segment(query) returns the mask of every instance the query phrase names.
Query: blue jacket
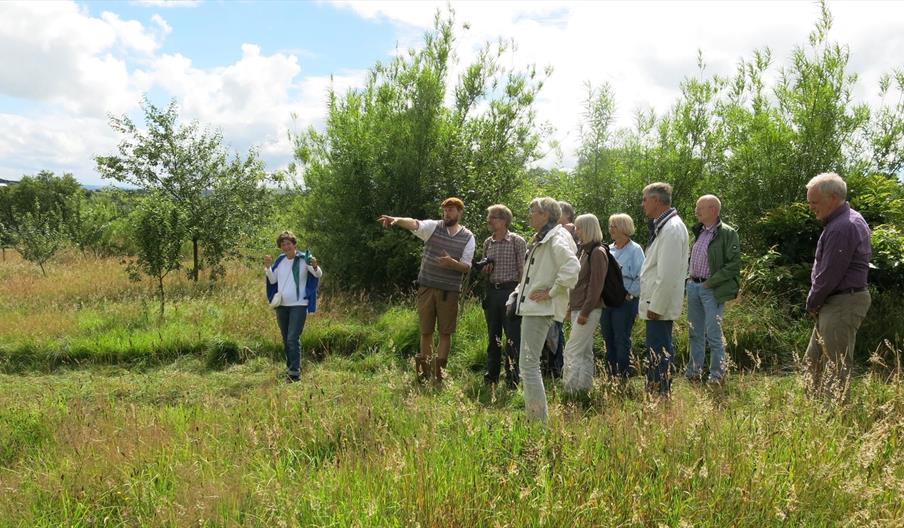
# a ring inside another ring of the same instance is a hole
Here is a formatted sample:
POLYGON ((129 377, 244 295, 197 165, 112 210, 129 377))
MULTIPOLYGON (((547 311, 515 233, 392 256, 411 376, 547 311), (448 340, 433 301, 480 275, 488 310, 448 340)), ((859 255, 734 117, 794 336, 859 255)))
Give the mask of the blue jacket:
MULTIPOLYGON (((305 295, 308 301, 307 310, 310 314, 316 311, 316 297, 319 284, 319 279, 309 272, 306 277, 305 291, 305 295)), ((311 255, 309 251, 304 253, 296 251, 296 258, 293 264, 293 276, 298 277, 298 272, 299 262, 303 259, 307 265, 310 261, 311 255)), ((268 302, 272 300, 273 296, 278 292, 278 284, 271 284, 265 275, 266 294, 268 302)), ((280 254, 274 261, 270 268, 273 272, 285 257, 285 254, 280 254)))

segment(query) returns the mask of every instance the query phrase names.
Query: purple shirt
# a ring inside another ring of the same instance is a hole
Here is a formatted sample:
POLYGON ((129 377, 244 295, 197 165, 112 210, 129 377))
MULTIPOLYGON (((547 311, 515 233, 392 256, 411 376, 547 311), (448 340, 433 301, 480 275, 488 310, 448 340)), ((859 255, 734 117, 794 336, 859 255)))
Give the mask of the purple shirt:
POLYGON ((811 286, 806 303, 808 311, 818 311, 828 297, 836 291, 854 288, 862 288, 867 286, 868 269, 871 256, 870 229, 861 215, 850 207, 849 203, 845 202, 826 219, 823 230, 818 241, 814 263, 811 275, 811 286))
POLYGON ((715 223, 711 226, 702 228, 692 248, 690 264, 690 276, 694 278, 699 278, 708 279, 710 276, 710 271, 708 257, 708 248, 714 237, 717 224, 715 223))

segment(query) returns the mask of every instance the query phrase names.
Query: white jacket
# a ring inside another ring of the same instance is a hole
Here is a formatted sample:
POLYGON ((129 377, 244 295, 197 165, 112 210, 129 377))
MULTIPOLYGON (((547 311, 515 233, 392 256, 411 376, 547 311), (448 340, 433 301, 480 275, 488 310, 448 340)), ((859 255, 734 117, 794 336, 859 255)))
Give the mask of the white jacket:
POLYGON ((559 224, 547 233, 545 237, 528 251, 520 283, 512 294, 510 301, 517 302, 516 313, 521 316, 552 316, 556 321, 563 322, 567 310, 570 289, 577 283, 581 265, 576 255, 576 246, 570 233, 559 224), (531 291, 549 289, 550 300, 534 301, 529 298, 531 291))
POLYGON ((689 261, 689 238, 687 229, 680 217, 676 214, 664 224, 653 242, 646 250, 645 258, 640 275, 640 284, 641 290, 639 306, 639 315, 641 319, 647 319, 647 309, 660 315, 662 320, 677 320, 682 312, 689 261))

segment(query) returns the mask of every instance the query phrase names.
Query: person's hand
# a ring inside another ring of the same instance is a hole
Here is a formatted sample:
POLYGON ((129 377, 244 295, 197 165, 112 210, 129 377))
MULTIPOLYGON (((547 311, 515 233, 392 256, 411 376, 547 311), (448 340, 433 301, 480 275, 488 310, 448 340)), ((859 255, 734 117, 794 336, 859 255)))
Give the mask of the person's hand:
POLYGON ((530 299, 534 301, 542 301, 549 300, 552 298, 549 294, 549 289, 538 289, 532 291, 529 296, 530 299))
POLYGON ((659 320, 661 319, 661 315, 651 310, 647 310, 647 319, 650 320, 659 320))
POLYGON ((382 224, 384 228, 389 228, 396 219, 397 218, 387 215, 382 215, 378 218, 378 222, 382 224))
POLYGON ((318 262, 316 257, 311 257, 310 261, 310 265, 315 271, 318 267, 318 262))
POLYGON ((494 268, 494 264, 493 263, 489 263, 483 267, 482 272, 483 273, 487 275, 491 274, 494 268))
POLYGON ((263 261, 264 265, 269 268, 272 265, 273 259, 271 255, 265 255, 263 261))
POLYGON ((442 267, 449 269, 457 269, 458 261, 450 256, 449 256, 447 252, 443 251, 443 255, 436 258, 436 263, 442 267))
POLYGON ((584 325, 586 324, 588 319, 587 316, 580 314, 582 315, 578 315, 577 319, 577 323, 580 325, 584 325))

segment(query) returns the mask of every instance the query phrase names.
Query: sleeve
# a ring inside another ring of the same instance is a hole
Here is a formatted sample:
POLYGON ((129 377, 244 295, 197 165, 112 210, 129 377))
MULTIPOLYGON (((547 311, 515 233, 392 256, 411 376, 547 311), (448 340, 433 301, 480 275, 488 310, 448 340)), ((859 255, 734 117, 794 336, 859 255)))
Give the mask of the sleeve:
POLYGON ((553 259, 558 268, 554 284, 549 291, 549 295, 552 297, 563 294, 567 295, 568 291, 576 285, 580 270, 580 264, 574 251, 571 246, 565 238, 565 236, 571 237, 566 232, 564 236, 557 236, 549 242, 553 253, 553 259))
POLYGON ((591 266, 591 272, 586 296, 580 311, 581 315, 587 317, 593 309, 597 307, 598 302, 602 295, 606 275, 608 271, 608 259, 606 251, 601 246, 594 249, 588 259, 592 259, 591 266))
POLYGON ((826 299, 837 287, 849 267, 853 254, 851 246, 847 241, 848 234, 837 231, 824 232, 819 242, 817 252, 818 257, 815 261, 811 276, 811 286, 806 303, 807 311, 818 311, 824 303, 826 299))
POLYGON ((318 268, 315 270, 311 265, 307 265, 307 269, 308 273, 309 273, 315 277, 318 278, 322 277, 323 271, 323 266, 318 264, 318 268))
POLYGON ((275 273, 271 270, 269 266, 265 266, 265 274, 267 279, 270 284, 277 284, 277 277, 275 273))
POLYGON ((522 237, 514 237, 514 246, 516 254, 516 264, 518 280, 520 281, 523 274, 527 251, 526 242, 522 237))
POLYGON ((712 288, 740 276, 740 255, 739 236, 735 230, 722 230, 727 236, 725 245, 725 249, 723 265, 718 271, 714 272, 706 282, 706 287, 712 288))
POLYGON ((427 241, 433 234, 438 225, 443 221, 440 220, 417 220, 419 226, 411 232, 423 241, 427 241))
POLYGON ((475 238, 472 233, 463 251, 462 256, 459 262, 466 265, 471 266, 471 265, 475 251, 476 243, 475 238))

